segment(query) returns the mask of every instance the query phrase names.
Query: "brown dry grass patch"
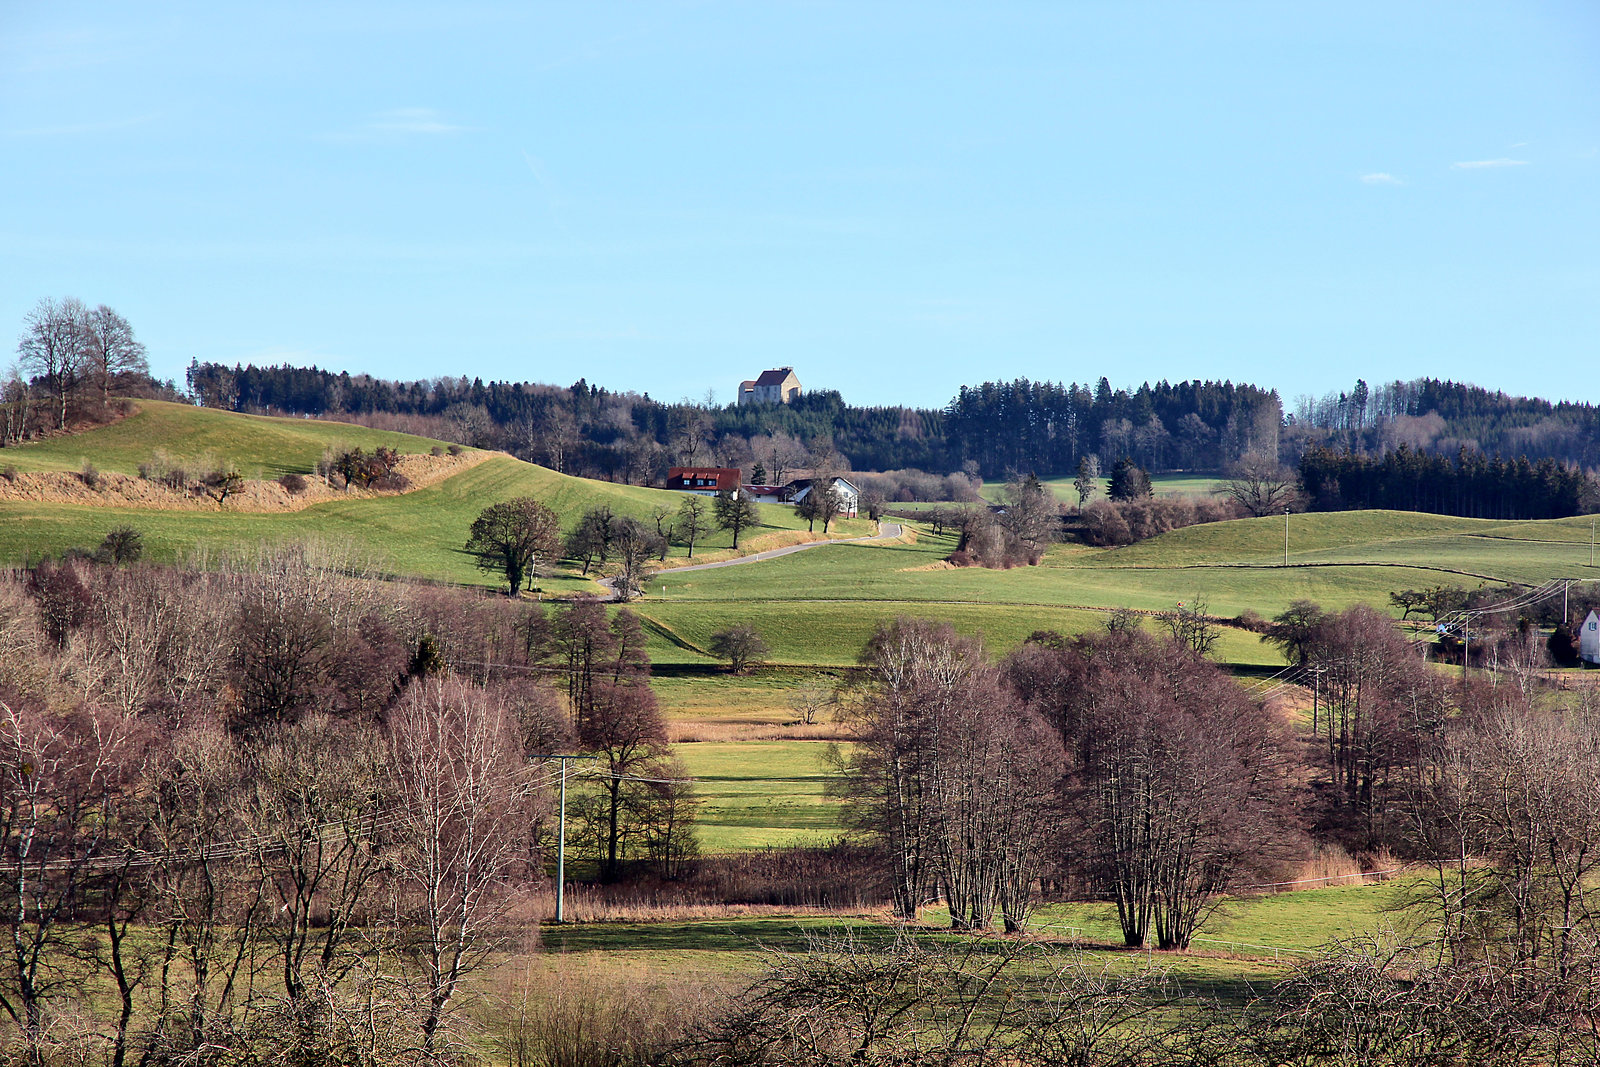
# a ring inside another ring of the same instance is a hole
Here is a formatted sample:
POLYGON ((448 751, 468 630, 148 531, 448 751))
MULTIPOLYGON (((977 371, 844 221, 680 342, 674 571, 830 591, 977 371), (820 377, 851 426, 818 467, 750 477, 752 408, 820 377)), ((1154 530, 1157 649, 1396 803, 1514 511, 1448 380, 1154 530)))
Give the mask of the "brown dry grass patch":
MULTIPOLYGON (((305 477, 305 488, 299 493, 291 493, 275 480, 246 480, 242 489, 221 505, 211 496, 172 489, 160 483, 120 473, 101 472, 92 489, 79 474, 63 472, 18 472, 13 479, 0 479, 0 501, 80 505, 166 511, 225 511, 251 513, 289 513, 331 501, 395 496, 401 493, 356 488, 348 490, 336 489, 314 475, 305 477)), ((396 468, 411 483, 402 493, 425 488, 483 462, 495 453, 467 450, 459 455, 408 454, 401 457, 396 468)))
POLYGON ((938 571, 958 569, 957 564, 953 563, 948 560, 938 560, 910 567, 899 568, 897 572, 917 572, 938 571))
POLYGON ((779 723, 745 720, 728 720, 706 721, 686 720, 668 723, 668 739, 674 743, 702 743, 768 741, 833 741, 848 742, 855 739, 848 728, 838 723, 820 722, 811 724, 797 723, 779 723))

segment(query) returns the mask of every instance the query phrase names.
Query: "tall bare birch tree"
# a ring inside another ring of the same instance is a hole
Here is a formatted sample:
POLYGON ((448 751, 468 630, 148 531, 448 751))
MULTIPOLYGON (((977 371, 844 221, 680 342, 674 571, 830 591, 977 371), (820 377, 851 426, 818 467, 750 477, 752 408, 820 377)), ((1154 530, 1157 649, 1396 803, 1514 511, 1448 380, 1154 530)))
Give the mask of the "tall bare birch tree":
POLYGON ((450 678, 430 678, 416 682, 390 713, 388 739, 395 784, 395 821, 400 847, 393 872, 410 953, 424 980, 420 1006, 421 1052, 431 1060, 447 1052, 446 1018, 463 981, 502 940, 512 872, 526 854, 527 808, 532 794, 522 760, 516 721, 493 695, 450 678))

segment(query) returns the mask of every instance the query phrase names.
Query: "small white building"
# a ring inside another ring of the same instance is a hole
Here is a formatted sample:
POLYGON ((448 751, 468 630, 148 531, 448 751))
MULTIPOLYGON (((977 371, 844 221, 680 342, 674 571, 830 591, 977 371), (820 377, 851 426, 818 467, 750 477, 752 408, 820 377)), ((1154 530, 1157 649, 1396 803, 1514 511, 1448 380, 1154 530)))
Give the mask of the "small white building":
POLYGON ((1591 611, 1580 626, 1579 639, 1579 658, 1583 663, 1600 665, 1600 618, 1595 611, 1591 611))
MULTIPOLYGON (((825 483, 824 491, 831 487, 842 503, 841 515, 853 518, 858 516, 860 490, 845 478, 835 477, 825 483)), ((824 484, 817 480, 807 478, 791 481, 785 489, 791 502, 798 505, 803 502, 813 489, 819 484, 824 484)))

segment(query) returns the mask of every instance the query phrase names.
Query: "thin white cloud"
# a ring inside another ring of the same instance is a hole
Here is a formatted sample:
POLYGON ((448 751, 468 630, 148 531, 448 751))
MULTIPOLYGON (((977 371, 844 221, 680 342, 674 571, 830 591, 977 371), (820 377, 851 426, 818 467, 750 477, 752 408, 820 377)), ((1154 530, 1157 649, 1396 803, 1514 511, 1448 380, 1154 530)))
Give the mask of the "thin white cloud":
POLYGON ((14 137, 66 137, 96 135, 116 132, 150 124, 158 118, 156 113, 129 118, 6 130, 3 136, 14 137))
POLYGON ((452 134, 467 131, 469 127, 447 122, 442 112, 429 108, 398 108, 378 113, 366 127, 370 131, 380 133, 431 135, 452 134))
POLYGON ((1530 165, 1530 161, 1505 158, 1474 161, 1460 161, 1452 164, 1453 169, 1467 170, 1510 167, 1530 165))
POLYGON ((1374 185, 1404 185, 1403 180, 1386 172, 1375 172, 1360 176, 1360 181, 1365 184, 1374 185))

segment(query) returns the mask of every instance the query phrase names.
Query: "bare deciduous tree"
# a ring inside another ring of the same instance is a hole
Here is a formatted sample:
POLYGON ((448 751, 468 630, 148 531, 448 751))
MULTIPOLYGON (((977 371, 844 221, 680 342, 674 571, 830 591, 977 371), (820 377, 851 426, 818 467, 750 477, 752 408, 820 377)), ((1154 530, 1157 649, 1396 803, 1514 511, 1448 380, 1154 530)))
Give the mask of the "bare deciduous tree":
POLYGON ((1100 473, 1098 457, 1091 454, 1082 458, 1079 462, 1074 483, 1074 490, 1078 498, 1078 505, 1080 509, 1087 503, 1089 499, 1100 487, 1100 473))
POLYGON ((241 861, 240 843, 246 832, 236 795, 243 769, 234 740, 215 723, 201 722, 167 738, 145 769, 144 795, 147 799, 147 830, 152 851, 183 860, 151 866, 152 921, 160 932, 153 1047, 183 1053, 231 1043, 248 1014, 253 955, 265 906, 263 881, 241 861))
POLYGON ((742 674, 751 666, 761 662, 771 650, 758 631, 748 624, 740 624, 728 627, 713 634, 707 648, 712 654, 727 660, 733 673, 742 674))
POLYGON ((108 306, 101 304, 86 314, 85 348, 87 372, 100 386, 103 404, 109 404, 109 393, 112 383, 118 375, 130 373, 149 373, 144 345, 136 339, 132 328, 125 318, 108 306))
POLYGON ((619 601, 629 601, 640 591, 648 576, 647 566, 664 548, 665 540, 640 521, 624 516, 615 521, 612 534, 612 548, 618 564, 611 584, 619 601))
POLYGON ((1008 481, 1004 491, 1005 511, 999 518, 1000 525, 1017 541, 1026 546, 1030 553, 1037 553, 1045 546, 1060 539, 1060 508, 1052 493, 1033 474, 1008 481))
POLYGON ((10 926, 0 969, 0 1007, 15 1021, 30 1048, 42 1042, 47 999, 76 983, 74 972, 64 965, 85 948, 76 942, 85 936, 73 913, 98 864, 115 846, 106 837, 115 822, 115 809, 126 797, 133 720, 75 709, 52 709, 44 700, 10 697, 0 700, 0 906, 10 926))
POLYGON ((499 701, 454 679, 441 678, 416 681, 390 715, 387 734, 395 792, 394 818, 400 843, 394 867, 398 900, 407 919, 408 953, 420 970, 425 987, 420 1014, 423 1053, 433 1058, 445 1050, 447 1014, 464 980, 501 942, 510 875, 523 858, 530 791, 515 722, 499 701))
POLYGON ((1187 601, 1179 602, 1172 610, 1160 613, 1157 617, 1159 623, 1175 644, 1187 648, 1199 656, 1207 656, 1221 635, 1218 628, 1209 615, 1207 602, 1198 595, 1187 601))
POLYGON ((284 994, 290 1001, 301 1001, 320 990, 334 988, 366 958, 371 945, 356 936, 358 922, 385 864, 380 818, 392 807, 383 775, 385 760, 379 738, 367 724, 340 724, 324 715, 311 715, 296 724, 275 728, 251 753, 242 798, 246 824, 258 845, 254 858, 273 902, 264 931, 276 945, 276 958, 284 994))
POLYGON ((1301 497, 1296 473, 1280 464, 1275 456, 1252 452, 1240 458, 1229 471, 1229 477, 1220 491, 1226 496, 1236 502, 1251 515, 1257 517, 1282 513, 1285 509, 1299 506, 1301 497))
POLYGON ((88 356, 89 311, 78 298, 68 297, 59 301, 49 298, 41 299, 24 319, 24 333, 17 346, 24 371, 40 378, 56 400, 56 428, 65 429, 70 399, 82 381, 88 356))
POLYGON ((732 535, 732 547, 737 549, 739 537, 743 530, 758 525, 760 521, 758 505, 741 490, 719 493, 715 499, 714 510, 715 520, 719 528, 730 531, 732 535))
POLYGON ((576 527, 568 534, 564 542, 563 551, 568 558, 580 560, 582 564, 582 574, 586 577, 593 566, 602 565, 610 558, 618 524, 621 520, 609 506, 603 505, 585 511, 576 527))
POLYGON ((815 724, 823 714, 840 706, 834 679, 826 675, 814 674, 797 689, 790 693, 786 702, 799 718, 800 722, 806 725, 815 724))
POLYGON ((477 566, 487 572, 504 574, 508 584, 508 595, 515 597, 522 591, 524 579, 536 579, 540 565, 552 563, 559 551, 559 522, 553 511, 531 498, 523 497, 493 505, 483 510, 472 525, 465 550, 477 557, 477 566))
POLYGON ((32 398, 29 383, 17 365, 9 368, 0 384, 0 410, 3 410, 4 424, 0 429, 0 448, 7 443, 20 443, 28 431, 28 420, 32 398))
POLYGON ((679 539, 688 547, 688 557, 692 560, 695 543, 712 532, 711 507, 706 498, 692 494, 685 496, 679 507, 675 530, 679 539))
POLYGON ((604 682, 595 688, 589 707, 576 720, 577 735, 584 750, 599 755, 600 788, 593 803, 579 806, 579 819, 590 828, 586 836, 594 840, 602 878, 613 881, 647 829, 647 820, 641 817, 651 798, 660 792, 650 780, 676 777, 665 767, 666 730, 653 694, 647 685, 604 682))

